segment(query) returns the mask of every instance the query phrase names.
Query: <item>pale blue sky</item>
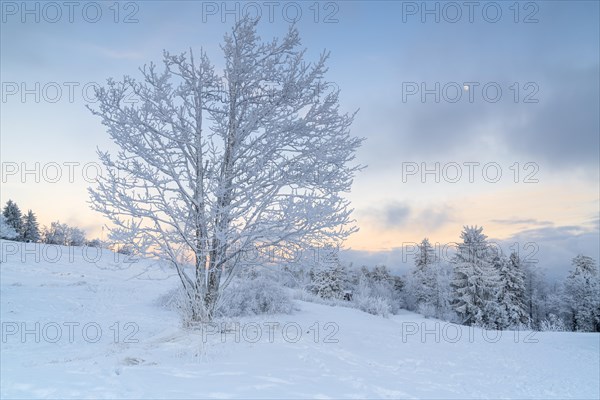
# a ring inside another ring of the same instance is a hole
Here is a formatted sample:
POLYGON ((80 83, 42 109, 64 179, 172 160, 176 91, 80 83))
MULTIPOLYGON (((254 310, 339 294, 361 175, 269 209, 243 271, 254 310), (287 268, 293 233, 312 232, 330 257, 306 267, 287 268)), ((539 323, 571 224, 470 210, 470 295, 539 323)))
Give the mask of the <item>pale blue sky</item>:
MULTIPOLYGON (((349 111, 361 108, 352 132, 367 139, 357 158, 370 167, 358 176, 351 195, 361 231, 348 242, 353 249, 379 251, 367 259, 395 264, 389 256, 406 242, 418 241, 427 234, 434 242, 456 241, 463 224, 482 224, 490 238, 525 241, 526 231, 539 243, 543 261, 554 268, 567 269, 570 256, 582 251, 598 258, 599 162, 599 3, 595 1, 548 1, 519 3, 519 23, 515 23, 514 2, 496 2, 503 14, 496 23, 486 21, 481 9, 491 2, 477 2, 473 24, 468 21, 467 8, 457 23, 445 21, 454 15, 447 2, 428 2, 428 8, 438 6, 451 14, 441 14, 439 24, 432 15, 406 15, 413 5, 421 8, 422 2, 351 2, 319 2, 319 23, 314 23, 314 2, 298 2, 303 13, 297 25, 311 60, 323 49, 331 50, 329 78, 342 88, 342 106, 349 111), (421 181, 418 174, 403 182, 402 169, 405 162, 436 163, 495 162, 501 167, 503 176, 498 183, 488 183, 479 173, 472 184, 465 177, 457 183, 421 181), (465 100, 469 93, 464 90, 461 101, 435 103, 430 95, 423 104, 418 94, 403 101, 403 83, 421 84, 479 82, 473 104, 465 100), (503 89, 502 98, 495 104, 482 99, 481 86, 491 82, 503 89), (535 163, 537 183, 523 183, 524 163, 535 163), (518 183, 514 183, 512 167, 516 161, 521 169, 518 183), (524 97, 534 89, 537 103, 523 103, 524 97), (336 23, 323 23, 324 16, 335 11, 336 23), (515 81, 520 90, 517 104, 513 98, 515 81), (538 23, 522 22, 531 13, 538 23), (565 246, 557 256, 556 247, 565 246)), ((164 48, 174 53, 203 47, 217 66, 221 63, 219 43, 234 21, 234 15, 203 15, 203 10, 223 2, 121 2, 117 24, 111 2, 101 2, 102 16, 96 24, 85 21, 81 10, 87 3, 79 3, 70 24, 67 8, 57 23, 46 21, 55 15, 40 2, 40 22, 16 9, 2 1, 1 50, 2 95, 1 126, 1 162, 33 167, 33 163, 96 162, 95 148, 113 148, 99 121, 86 110, 82 85, 128 74, 135 76, 137 67, 160 58, 164 48), (15 84, 33 88, 37 81, 42 87, 52 81, 62 86, 63 97, 54 104, 27 94, 24 103, 19 93, 10 96, 5 90, 15 84), (77 82, 73 100, 69 102, 66 82, 77 82), (130 11, 138 23, 121 22, 130 11)), ((86 182, 77 166, 73 183, 65 177, 56 183, 35 182, 33 175, 3 177, 1 203, 12 197, 23 209, 34 208, 44 225, 55 219, 80 225, 95 235, 103 220, 87 208, 86 182)), ((282 35, 288 26, 281 9, 294 11, 291 2, 277 2, 273 24, 268 21, 265 2, 256 2, 264 12, 260 31, 264 39, 282 35)))

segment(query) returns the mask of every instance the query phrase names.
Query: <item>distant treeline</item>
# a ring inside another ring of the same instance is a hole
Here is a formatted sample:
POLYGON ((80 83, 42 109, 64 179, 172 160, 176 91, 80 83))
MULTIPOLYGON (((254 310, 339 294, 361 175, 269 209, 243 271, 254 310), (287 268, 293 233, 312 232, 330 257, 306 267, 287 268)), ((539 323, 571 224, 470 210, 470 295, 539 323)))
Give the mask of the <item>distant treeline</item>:
POLYGON ((101 239, 87 239, 84 231, 77 227, 73 227, 59 221, 51 222, 49 226, 44 226, 40 229, 35 213, 30 209, 24 215, 16 203, 9 199, 4 207, 0 219, 0 238, 24 242, 42 243, 69 246, 81 246, 104 247, 101 239))

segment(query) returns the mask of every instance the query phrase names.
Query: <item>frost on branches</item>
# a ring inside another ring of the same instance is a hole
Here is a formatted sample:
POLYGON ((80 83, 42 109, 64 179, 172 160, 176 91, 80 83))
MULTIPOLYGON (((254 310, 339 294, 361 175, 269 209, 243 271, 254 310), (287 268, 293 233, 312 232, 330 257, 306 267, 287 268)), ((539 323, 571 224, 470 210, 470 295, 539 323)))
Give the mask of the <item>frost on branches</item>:
POLYGON ((339 260, 337 253, 337 249, 324 249, 325 251, 321 251, 310 272, 311 279, 310 290, 316 295, 325 299, 343 299, 347 285, 347 278, 348 272, 344 266, 339 260))
POLYGON ((18 205, 9 199, 6 204, 3 210, 2 214, 4 218, 4 223, 7 227, 3 228, 2 238, 13 239, 19 241, 21 240, 22 224, 22 214, 18 205), (12 231, 13 230, 17 233, 13 236, 12 231), (11 230, 8 228, 13 228, 11 230))
POLYGON ((565 320, 569 323, 572 330, 577 331, 600 332, 600 289, 598 279, 598 268, 594 259, 590 257, 582 255, 578 255, 572 261, 572 268, 565 282, 564 297, 565 320))
POLYGON ((418 251, 415 255, 414 264, 414 268, 409 278, 410 283, 406 295, 411 297, 406 302, 410 304, 411 308, 427 317, 447 318, 451 311, 449 303, 450 299, 450 282, 451 272, 449 268, 442 264, 441 260, 437 256, 429 240, 426 237, 417 247, 418 251))
POLYGON ((18 235, 17 231, 9 224, 8 223, 6 218, 4 215, 0 214, 0 239, 15 239, 18 235))
POLYGON ((462 322, 469 325, 474 325, 490 329, 498 329, 517 328, 530 323, 527 311, 527 301, 525 277, 524 269, 517 254, 513 252, 508 258, 498 249, 493 248, 487 241, 487 236, 482 233, 482 227, 465 227, 461 235, 463 242, 458 245, 457 252, 452 262, 454 267, 454 276, 451 284, 453 291, 453 307, 462 322))
POLYGON ((495 292, 498 287, 498 277, 491 261, 491 250, 486 235, 482 234, 483 227, 465 227, 460 236, 464 241, 458 244, 457 252, 453 259, 454 271, 454 277, 451 283, 453 290, 453 307, 463 323, 468 325, 487 326, 491 303, 495 299, 495 292))
POLYGON ((496 321, 497 329, 516 328, 529 322, 526 306, 525 283, 525 276, 521 262, 517 254, 513 252, 508 259, 502 256, 496 258, 494 264, 499 275, 499 280, 500 286, 497 294, 498 300, 498 315, 496 321))
POLYGON ((353 163, 355 152, 363 140, 351 136, 349 131, 354 115, 339 112, 339 91, 327 92, 328 83, 324 79, 328 54, 324 52, 315 63, 306 63, 297 31, 292 27, 282 40, 261 41, 256 32, 256 23, 246 19, 238 22, 223 42, 224 68, 222 74, 214 68, 205 52, 178 55, 164 54, 163 67, 152 64, 141 68, 142 80, 126 77, 121 81, 109 80, 107 86, 97 91, 97 107, 90 110, 101 119, 112 139, 121 149, 116 155, 99 151, 99 156, 108 172, 90 192, 93 209, 105 214, 114 225, 111 234, 112 239, 133 245, 138 253, 167 259, 177 271, 196 320, 210 320, 213 316, 221 294, 232 278, 243 251, 279 248, 284 259, 288 248, 304 248, 325 243, 338 243, 355 231, 349 203, 341 194, 349 191, 354 174, 362 167, 353 163))
POLYGON ((35 215, 32 210, 28 210, 27 214, 23 215, 23 232, 22 237, 23 241, 28 242, 39 242, 41 238, 39 229, 39 225, 37 221, 37 217, 35 215))
POLYGON ((418 307, 424 304, 432 304, 435 297, 436 283, 434 271, 435 265, 438 261, 433 248, 426 237, 418 246, 418 251, 415 257, 415 268, 413 272, 414 296, 418 307))

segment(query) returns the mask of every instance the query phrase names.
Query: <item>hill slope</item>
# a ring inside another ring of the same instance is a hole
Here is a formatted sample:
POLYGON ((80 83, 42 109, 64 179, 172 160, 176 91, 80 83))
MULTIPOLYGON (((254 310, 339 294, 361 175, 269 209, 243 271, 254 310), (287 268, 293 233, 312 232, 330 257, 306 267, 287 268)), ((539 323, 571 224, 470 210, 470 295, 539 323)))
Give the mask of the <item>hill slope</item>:
POLYGON ((2 334, 1 353, 1 398, 51 397, 56 398, 241 398, 328 398, 424 398, 599 398, 600 335, 576 333, 488 332, 424 318, 409 312, 386 319, 351 309, 297 302, 298 310, 292 315, 241 319, 238 326, 230 322, 227 333, 217 333, 217 325, 194 331, 183 329, 176 313, 160 306, 157 299, 179 284, 174 273, 144 259, 131 265, 107 250, 98 255, 91 249, 26 245, 1 240, 0 281, 2 334))

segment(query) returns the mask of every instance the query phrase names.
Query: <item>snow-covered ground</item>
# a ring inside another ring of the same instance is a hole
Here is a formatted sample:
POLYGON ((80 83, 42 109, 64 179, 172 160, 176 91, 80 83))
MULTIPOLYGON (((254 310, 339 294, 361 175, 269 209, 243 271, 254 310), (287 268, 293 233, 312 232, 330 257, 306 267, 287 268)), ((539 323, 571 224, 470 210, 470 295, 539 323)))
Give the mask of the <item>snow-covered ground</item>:
POLYGON ((179 284, 173 273, 145 259, 130 265, 106 250, 100 256, 90 249, 35 245, 1 241, 0 269, 2 338, 1 349, 1 398, 207 398, 566 398, 600 398, 600 335, 591 333, 488 332, 429 319, 408 312, 385 319, 352 309, 298 302, 295 314, 245 318, 229 322, 227 333, 217 333, 217 326, 208 326, 201 330, 183 329, 177 313, 161 306, 159 299, 179 284))

